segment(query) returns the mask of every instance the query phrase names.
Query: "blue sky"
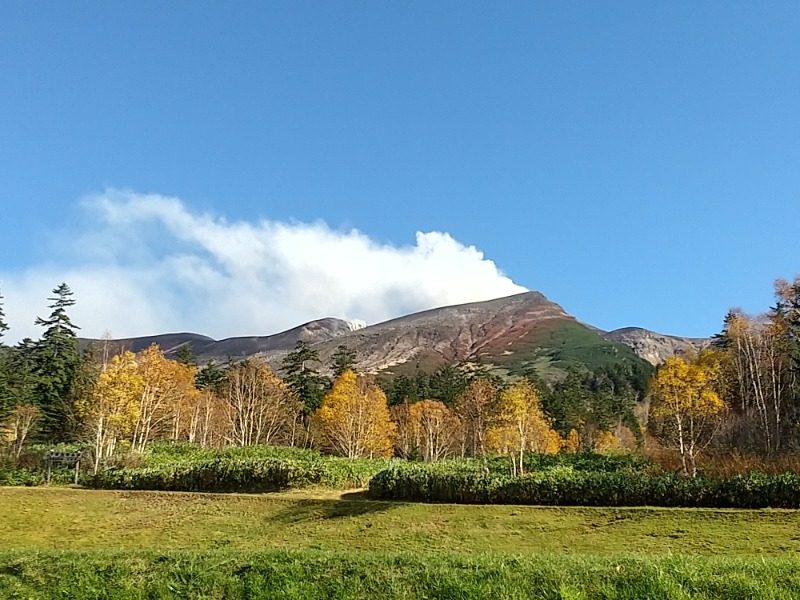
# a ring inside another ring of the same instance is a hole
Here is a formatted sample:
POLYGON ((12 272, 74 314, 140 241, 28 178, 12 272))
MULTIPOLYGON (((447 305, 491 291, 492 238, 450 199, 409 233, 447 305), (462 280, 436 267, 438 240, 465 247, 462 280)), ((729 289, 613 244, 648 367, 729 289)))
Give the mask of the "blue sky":
POLYGON ((87 335, 138 335, 187 329, 216 336, 266 334, 327 314, 374 322, 405 311, 511 293, 523 288, 541 291, 583 321, 607 329, 635 325, 673 334, 704 336, 716 332, 728 307, 764 311, 772 302, 772 280, 800 273, 800 5, 795 2, 217 2, 0 3, 0 191, 2 195, 0 282, 12 339, 37 334, 32 318, 46 313, 48 291, 65 279, 76 293, 75 319, 87 335))

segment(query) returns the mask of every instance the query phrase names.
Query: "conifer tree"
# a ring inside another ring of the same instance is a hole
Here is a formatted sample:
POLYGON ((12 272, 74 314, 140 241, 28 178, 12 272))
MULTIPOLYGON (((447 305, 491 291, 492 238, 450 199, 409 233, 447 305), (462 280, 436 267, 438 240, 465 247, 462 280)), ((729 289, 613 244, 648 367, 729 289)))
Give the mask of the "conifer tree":
POLYGON ((9 327, 5 319, 4 303, 3 302, 4 298, 0 292, 0 346, 3 346, 2 338, 4 337, 6 333, 9 329, 9 327))
POLYGON ((331 366, 334 378, 337 378, 343 374, 346 370, 355 370, 354 368, 356 361, 356 352, 345 344, 341 344, 336 349, 331 357, 331 366))
POLYGON ((0 422, 4 419, 12 408, 10 394, 10 366, 11 352, 9 348, 4 344, 2 339, 9 328, 5 320, 3 300, 2 294, 0 294, 0 422))
POLYGON ((194 367, 198 367, 198 357, 191 343, 182 344, 176 353, 175 358, 178 362, 187 366, 194 367))
POLYGON ((70 399, 72 389, 80 362, 80 356, 76 331, 78 327, 73 324, 66 310, 75 304, 72 292, 66 283, 62 283, 53 290, 54 296, 50 298, 52 311, 47 319, 38 317, 34 323, 45 328, 42 338, 37 342, 35 355, 37 383, 35 393, 35 399, 42 413, 41 432, 42 436, 51 441, 61 441, 67 438, 72 410, 70 399))
POLYGON ((303 403, 305 413, 310 414, 321 406, 322 401, 329 384, 328 379, 320 375, 310 364, 319 363, 320 359, 318 351, 312 348, 308 342, 300 340, 296 344, 294 351, 290 352, 283 360, 281 369, 285 375, 285 381, 289 387, 303 403))

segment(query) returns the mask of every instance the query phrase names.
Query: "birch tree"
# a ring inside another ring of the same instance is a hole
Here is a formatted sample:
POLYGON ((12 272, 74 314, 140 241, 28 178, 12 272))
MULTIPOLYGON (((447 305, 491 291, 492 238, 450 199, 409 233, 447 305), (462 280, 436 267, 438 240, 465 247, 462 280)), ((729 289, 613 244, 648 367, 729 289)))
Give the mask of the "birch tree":
POLYGON ((250 359, 227 372, 224 388, 223 403, 229 431, 230 441, 234 444, 242 446, 275 443, 289 437, 285 435, 302 411, 302 403, 282 380, 275 375, 265 361, 258 359, 250 359))
POLYGON ((133 430, 132 449, 141 452, 154 437, 165 432, 172 432, 176 421, 183 419, 186 402, 199 393, 194 384, 196 369, 165 357, 159 347, 155 343, 141 353, 137 359, 137 370, 144 382, 138 402, 139 414, 133 430))
POLYGON ((443 402, 431 400, 422 400, 410 406, 409 410, 411 427, 414 433, 414 442, 425 462, 433 462, 446 459, 452 454, 460 433, 461 425, 460 421, 447 407, 443 402))
POLYGON ((94 472, 96 473, 102 461, 113 454, 119 440, 131 433, 140 416, 140 408, 139 403, 144 386, 144 381, 136 363, 135 355, 129 351, 112 358, 110 364, 99 376, 90 396, 76 401, 76 411, 81 419, 92 441, 94 450, 94 472))
POLYGON ((346 370, 334 382, 332 388, 323 398, 321 407, 314 413, 325 447, 337 454, 350 458, 363 457, 377 458, 390 457, 393 453, 393 446, 397 428, 390 417, 386 396, 382 390, 369 378, 357 376, 352 370, 346 370))
POLYGON ((722 415, 728 406, 717 393, 721 372, 719 351, 705 350, 692 360, 677 356, 668 358, 655 375, 651 388, 652 396, 651 415, 663 424, 662 434, 665 440, 675 443, 679 450, 684 474, 694 476, 697 472, 696 460, 700 451, 708 445, 716 432, 722 415))
POLYGON ((524 475, 523 459, 526 451, 551 454, 558 452, 561 446, 561 439, 558 433, 552 429, 549 421, 542 411, 539 392, 528 380, 522 380, 505 389, 500 395, 495 417, 495 425, 490 428, 487 437, 490 448, 512 456, 512 473, 524 475))

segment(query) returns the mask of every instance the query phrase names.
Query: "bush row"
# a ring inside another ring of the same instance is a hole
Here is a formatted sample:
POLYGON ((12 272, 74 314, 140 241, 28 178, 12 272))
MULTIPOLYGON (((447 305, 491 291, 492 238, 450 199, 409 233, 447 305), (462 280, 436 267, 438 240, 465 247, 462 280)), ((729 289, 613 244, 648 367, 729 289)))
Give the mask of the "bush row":
POLYGON ((578 471, 566 468, 537 472, 518 478, 455 468, 451 465, 394 465, 377 474, 370 482, 370 496, 376 499, 388 499, 454 503, 596 506, 644 506, 734 508, 800 508, 800 475, 792 473, 777 475, 750 473, 727 478, 696 477, 689 478, 674 474, 651 475, 631 473, 578 471))
MULTIPOLYGON (((523 464, 525 472, 543 471, 561 467, 568 467, 578 471, 608 472, 651 473, 656 473, 664 471, 660 467, 644 455, 624 452, 605 454, 589 451, 582 451, 576 453, 566 452, 555 454, 542 454, 529 452, 524 455, 523 464)), ((495 457, 488 460, 490 471, 500 473, 507 473, 509 469, 509 457, 495 457)))
POLYGON ((235 446, 220 448, 209 448, 185 442, 154 442, 148 445, 144 453, 139 458, 140 466, 151 467, 166 464, 174 464, 180 462, 205 462, 216 459, 265 459, 274 458, 291 459, 310 462, 322 459, 323 455, 317 450, 293 447, 257 445, 241 447, 235 446))
POLYGON ((307 461, 284 458, 244 459, 219 458, 205 461, 180 462, 136 469, 113 467, 106 469, 96 475, 84 477, 83 484, 89 487, 108 489, 213 492, 239 492, 256 493, 315 486, 335 488, 355 488, 365 486, 376 473, 388 465, 388 461, 379 461, 332 459, 313 461, 307 461))
MULTIPOLYGON (((0 486, 36 486, 45 484, 46 473, 44 468, 28 468, 2 467, 0 470, 0 486)), ((65 485, 72 484, 74 480, 74 471, 71 469, 53 469, 50 483, 61 485, 65 485)))

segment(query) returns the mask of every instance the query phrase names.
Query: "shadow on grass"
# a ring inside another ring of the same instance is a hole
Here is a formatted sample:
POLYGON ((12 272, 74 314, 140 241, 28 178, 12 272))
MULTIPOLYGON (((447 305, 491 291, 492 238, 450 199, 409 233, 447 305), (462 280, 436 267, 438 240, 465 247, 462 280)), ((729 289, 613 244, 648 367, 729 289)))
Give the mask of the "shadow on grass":
POLYGON ((397 506, 397 502, 375 501, 369 500, 365 492, 345 493, 341 499, 323 499, 303 500, 292 502, 271 518, 276 521, 283 524, 291 524, 309 520, 321 520, 351 518, 386 512, 397 506))

